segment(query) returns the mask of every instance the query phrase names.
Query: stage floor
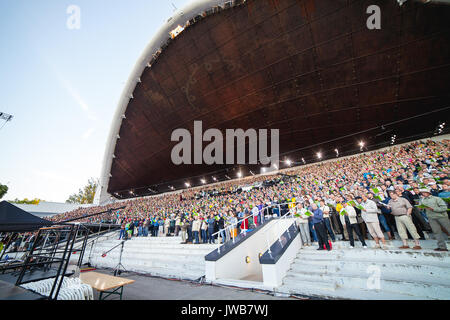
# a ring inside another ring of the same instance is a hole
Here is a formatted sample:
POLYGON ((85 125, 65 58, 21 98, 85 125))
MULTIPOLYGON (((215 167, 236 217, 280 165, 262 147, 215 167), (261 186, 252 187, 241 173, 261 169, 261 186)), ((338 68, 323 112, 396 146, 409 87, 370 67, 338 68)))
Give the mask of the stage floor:
MULTIPOLYGON (((228 288, 206 285, 194 284, 189 282, 169 280, 165 279, 149 277, 126 272, 121 275, 122 277, 135 280, 133 284, 128 285, 124 287, 123 296, 123 300, 297 300, 290 298, 276 297, 267 294, 228 288)), ((96 271, 101 273, 113 275, 111 270, 101 270, 97 269, 96 271)), ((119 297, 109 297, 108 300, 119 300, 119 297)), ((95 299, 98 299, 98 292, 94 291, 95 299)))
POLYGON ((38 294, 22 288, 21 287, 17 287, 13 284, 9 282, 0 280, 0 300, 41 300, 45 299, 45 297, 38 294))

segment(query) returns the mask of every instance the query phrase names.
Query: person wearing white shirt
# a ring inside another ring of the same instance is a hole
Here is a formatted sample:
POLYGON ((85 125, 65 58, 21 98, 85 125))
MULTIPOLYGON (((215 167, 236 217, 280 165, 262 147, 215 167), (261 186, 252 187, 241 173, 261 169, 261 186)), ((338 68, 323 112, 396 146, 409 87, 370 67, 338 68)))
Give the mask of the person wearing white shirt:
POLYGON ((254 204, 253 203, 252 213, 254 221, 255 226, 259 225, 258 224, 258 219, 259 211, 258 207, 254 204))
POLYGON ((299 227, 301 239, 304 246, 311 246, 311 240, 309 227, 308 222, 308 218, 310 218, 306 215, 307 209, 305 209, 301 203, 297 203, 297 207, 291 209, 294 209, 299 216, 297 219, 299 227))
POLYGON ((330 236, 333 242, 335 242, 335 235, 331 226, 330 216, 330 208, 327 204, 326 206, 324 201, 320 201, 320 207, 323 212, 323 216, 324 222, 326 229, 330 236))
POLYGON ((348 234, 350 242, 350 248, 354 248, 354 243, 353 230, 356 233, 363 247, 368 248, 363 237, 356 217, 357 215, 355 209, 350 205, 346 202, 344 202, 343 207, 339 214, 342 225, 347 229, 348 234))
POLYGON ((384 235, 379 224, 378 215, 378 208, 375 202, 369 199, 367 195, 363 193, 361 196, 356 198, 358 202, 363 208, 361 211, 361 216, 366 224, 369 232, 375 241, 376 243, 375 248, 380 248, 379 242, 381 238, 383 245, 383 249, 387 249, 385 240, 384 235))

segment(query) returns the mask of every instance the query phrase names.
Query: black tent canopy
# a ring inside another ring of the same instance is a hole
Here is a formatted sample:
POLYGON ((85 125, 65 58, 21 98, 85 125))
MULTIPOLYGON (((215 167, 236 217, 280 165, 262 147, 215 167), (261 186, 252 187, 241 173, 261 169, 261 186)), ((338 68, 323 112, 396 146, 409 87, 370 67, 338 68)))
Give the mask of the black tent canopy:
POLYGON ((6 201, 2 201, 0 204, 0 232, 24 232, 33 231, 45 226, 49 226, 53 224, 52 222, 35 216, 21 209, 6 201))

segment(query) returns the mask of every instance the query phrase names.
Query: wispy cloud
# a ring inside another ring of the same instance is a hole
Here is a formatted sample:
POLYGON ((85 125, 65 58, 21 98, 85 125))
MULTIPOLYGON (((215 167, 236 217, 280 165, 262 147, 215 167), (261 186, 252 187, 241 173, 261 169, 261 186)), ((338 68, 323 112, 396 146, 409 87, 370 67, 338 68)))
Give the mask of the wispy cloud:
POLYGON ((58 79, 61 84, 72 98, 73 98, 80 107, 86 114, 88 118, 88 119, 96 121, 96 117, 95 115, 92 111, 89 106, 83 99, 78 92, 67 79, 65 79, 55 68, 54 70, 56 75, 58 79))
POLYGON ((66 77, 64 77, 59 70, 49 58, 46 54, 41 54, 41 56, 44 61, 50 68, 54 73, 58 81, 61 85, 80 107, 86 115, 88 119, 93 121, 98 120, 94 113, 86 102, 81 96, 77 90, 66 77))
POLYGON ((87 130, 87 132, 86 130, 82 136, 83 139, 86 140, 93 134, 95 130, 94 128, 91 128, 87 130))

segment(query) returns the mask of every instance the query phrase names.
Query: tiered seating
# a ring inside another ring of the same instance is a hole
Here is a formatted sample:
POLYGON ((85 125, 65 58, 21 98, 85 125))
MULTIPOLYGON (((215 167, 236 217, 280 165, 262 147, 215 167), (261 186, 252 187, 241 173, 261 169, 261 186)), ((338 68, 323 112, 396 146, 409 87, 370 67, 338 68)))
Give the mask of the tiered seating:
MULTIPOLYGON (((446 252, 442 253, 433 251, 435 240, 422 241, 423 251, 395 249, 401 245, 401 241, 392 241, 390 250, 381 250, 357 248, 349 249, 349 242, 335 242, 332 252, 324 251, 316 251, 317 247, 307 247, 300 250, 296 258, 283 282, 283 286, 276 290, 282 293, 336 298, 355 299, 450 299, 450 255, 446 252), (370 289, 369 277, 377 275, 374 266, 379 267, 380 283, 380 290, 370 289)), ((369 247, 374 245, 374 241, 368 241, 369 247)))
MULTIPOLYGON (((129 271, 138 272, 167 278, 171 278, 195 280, 203 276, 205 272, 205 263, 204 256, 216 248, 218 245, 202 244, 181 244, 181 237, 137 237, 125 242, 122 261, 123 266, 129 271)), ((103 259, 102 254, 121 242, 118 240, 107 240, 98 243, 94 246, 91 257, 91 263, 97 267, 113 268, 118 264, 120 252, 120 246, 109 253, 103 259)), ((85 256, 86 263, 89 250, 85 256)))

